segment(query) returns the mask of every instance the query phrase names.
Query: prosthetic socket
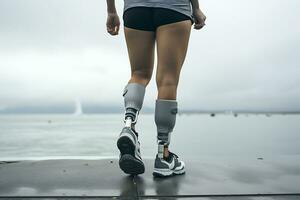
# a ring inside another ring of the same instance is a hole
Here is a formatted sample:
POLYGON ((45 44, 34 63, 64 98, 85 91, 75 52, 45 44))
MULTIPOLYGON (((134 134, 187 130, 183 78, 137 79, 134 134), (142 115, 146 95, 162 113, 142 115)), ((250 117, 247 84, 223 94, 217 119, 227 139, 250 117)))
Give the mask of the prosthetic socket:
POLYGON ((124 121, 126 124, 126 126, 130 127, 133 122, 134 125, 137 121, 137 118, 140 110, 141 110, 143 104, 145 93, 145 86, 141 84, 137 83, 128 83, 125 87, 123 93, 125 109, 125 117, 124 121))
POLYGON ((176 120, 177 108, 177 101, 175 100, 168 100, 158 99, 157 101, 156 99, 155 112, 155 121, 157 128, 157 132, 158 152, 158 157, 162 158, 163 157, 163 153, 164 147, 169 145, 171 137, 171 132, 172 132, 175 125, 176 120))

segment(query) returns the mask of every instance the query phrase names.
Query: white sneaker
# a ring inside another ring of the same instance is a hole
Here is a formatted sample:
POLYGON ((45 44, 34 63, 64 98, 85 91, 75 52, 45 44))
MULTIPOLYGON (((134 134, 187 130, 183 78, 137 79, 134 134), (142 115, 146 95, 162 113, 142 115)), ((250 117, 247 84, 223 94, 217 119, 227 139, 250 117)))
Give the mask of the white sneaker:
POLYGON ((177 155, 171 152, 169 152, 169 156, 167 160, 165 159, 159 158, 157 154, 154 165, 154 167, 153 176, 158 177, 165 177, 175 175, 185 174, 185 165, 183 161, 179 161, 177 155))
POLYGON ((120 152, 119 165, 122 170, 127 174, 136 175, 144 173, 145 169, 144 164, 141 157, 140 149, 140 145, 136 131, 133 129, 128 127, 124 127, 121 132, 117 142, 117 147, 119 148, 120 152))

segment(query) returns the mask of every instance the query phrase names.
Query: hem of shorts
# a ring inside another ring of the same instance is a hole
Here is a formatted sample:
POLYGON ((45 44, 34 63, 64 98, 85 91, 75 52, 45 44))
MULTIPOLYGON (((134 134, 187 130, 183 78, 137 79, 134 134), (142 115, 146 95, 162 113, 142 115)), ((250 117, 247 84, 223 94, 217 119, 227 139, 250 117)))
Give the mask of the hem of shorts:
POLYGON ((154 4, 153 3, 149 4, 148 4, 144 2, 145 3, 140 3, 130 4, 132 5, 125 7, 124 5, 123 13, 123 15, 125 11, 131 8, 136 7, 157 7, 164 8, 176 11, 183 14, 187 16, 191 19, 194 24, 195 22, 194 18, 192 14, 188 14, 184 12, 181 11, 183 10, 168 7, 167 5, 158 3, 154 4))

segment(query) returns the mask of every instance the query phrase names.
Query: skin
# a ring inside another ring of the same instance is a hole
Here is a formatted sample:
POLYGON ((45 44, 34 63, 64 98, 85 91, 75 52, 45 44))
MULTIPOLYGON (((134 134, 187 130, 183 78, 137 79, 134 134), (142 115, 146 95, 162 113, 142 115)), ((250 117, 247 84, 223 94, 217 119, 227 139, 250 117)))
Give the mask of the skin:
MULTIPOLYGON (((155 42, 157 45, 157 63, 156 82, 158 93, 157 99, 163 99, 176 100, 177 94, 177 89, 179 81, 181 69, 183 65, 187 52, 191 29, 191 20, 186 20, 184 21, 163 25, 157 28, 156 32, 138 30, 124 27, 124 31, 131 68, 131 77, 128 83, 139 83, 147 86, 151 79, 153 72, 155 49, 155 42)), ((119 16, 116 11, 114 0, 107 0, 107 21, 106 23, 107 31, 110 35, 114 36, 118 35, 120 24, 119 16)), ((205 25, 206 17, 199 7, 198 0, 191 0, 193 15, 195 20, 194 27, 195 30, 201 30, 205 25)), ((165 147, 164 156, 168 158, 169 152, 168 147, 165 147)))

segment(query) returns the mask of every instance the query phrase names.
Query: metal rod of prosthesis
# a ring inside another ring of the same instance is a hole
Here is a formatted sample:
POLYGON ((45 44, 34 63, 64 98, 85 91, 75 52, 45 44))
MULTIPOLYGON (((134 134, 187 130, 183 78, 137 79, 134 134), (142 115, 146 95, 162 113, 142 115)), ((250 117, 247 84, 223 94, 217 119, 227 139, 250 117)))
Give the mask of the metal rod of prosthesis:
POLYGON ((163 158, 164 154, 164 147, 165 145, 161 143, 159 143, 158 146, 158 156, 159 158, 163 158))
POLYGON ((129 117, 127 117, 125 121, 125 127, 131 127, 132 121, 133 120, 129 117))

